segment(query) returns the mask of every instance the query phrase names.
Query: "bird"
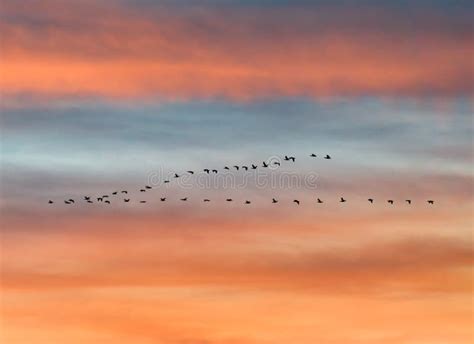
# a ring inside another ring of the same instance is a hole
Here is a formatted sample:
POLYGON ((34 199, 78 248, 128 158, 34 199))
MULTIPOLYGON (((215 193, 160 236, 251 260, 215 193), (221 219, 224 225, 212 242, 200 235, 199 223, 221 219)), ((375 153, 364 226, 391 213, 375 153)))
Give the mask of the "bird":
POLYGON ((87 203, 94 203, 90 200, 87 200, 87 203))
POLYGON ((128 194, 128 191, 126 190, 122 190, 121 193, 126 194, 128 194))
POLYGON ((224 168, 225 170, 229 170, 231 169, 227 166, 225 166, 224 168))
POLYGON ((145 200, 141 200, 140 203, 146 203, 146 201, 145 200))
POLYGON ((124 202, 128 203, 130 200, 131 199, 124 199, 124 202))
POLYGON ((190 171, 192 170, 188 171, 187 172, 187 173, 192 174, 194 174, 194 171, 190 171))
POLYGON ((238 171, 239 170, 239 166, 232 166, 238 171))
POLYGON ((319 198, 317 198, 317 203, 323 203, 323 201, 319 198))
POLYGON ((146 190, 144 189, 140 189, 140 192, 146 192, 146 190))
POLYGON ((264 161, 262 166, 265 168, 268 168, 270 166, 265 162, 264 161))
POLYGON ((340 201, 342 203, 347 201, 342 197, 341 196, 340 201))
POLYGON ((102 202, 103 200, 103 198, 102 197, 98 197, 97 200, 97 201, 102 202))
POLYGON ((208 199, 204 199, 203 202, 210 202, 210 200, 208 199))
POLYGON ((247 204, 251 204, 251 202, 247 200, 246 199, 245 204, 249 205, 247 204))
POLYGON ((210 173, 210 170, 208 169, 204 169, 203 171, 208 174, 210 173))
POLYGON ((272 200, 272 202, 273 204, 278 203, 278 199, 277 201, 274 197, 272 200))
POLYGON ((163 202, 166 201, 166 198, 161 198, 159 199, 163 202))
POLYGON ((289 161, 290 159, 286 154, 284 157, 284 161, 289 161))
POLYGON ((234 201, 230 198, 226 199, 227 203, 228 202, 234 201))
POLYGON ((152 187, 147 185, 146 187, 145 185, 145 189, 152 189, 152 187))
POLYGON ((289 161, 290 159, 294 164, 295 160, 295 157, 289 157, 289 161))
POLYGON ((300 205, 300 201, 295 199, 295 200, 292 201, 298 205, 300 205))
POLYGON ((49 199, 48 204, 53 204, 54 203, 51 199, 50 201, 49 199))
POLYGON ((367 200, 371 203, 372 203, 375 201, 371 198, 370 198, 367 200))
POLYGON ((427 203, 433 205, 434 203, 434 201, 432 200, 428 200, 427 203))
POLYGON ((279 166, 281 166, 281 163, 276 161, 272 164, 279 166))
POLYGON ((69 201, 65 200, 64 203, 67 204, 71 204, 69 201))
POLYGON ((111 194, 113 195, 117 195, 118 192, 116 191, 111 194))
POLYGON ((406 199, 408 200, 404 200, 410 205, 411 204, 411 200, 410 199, 406 199))
POLYGON ((328 160, 331 159, 331 155, 330 157, 328 154, 323 158, 328 160))
POLYGON ((101 196, 104 198, 108 198, 110 196, 106 195, 101 196))
POLYGON ((186 197, 184 198, 179 199, 182 201, 187 201, 188 198, 186 197))
POLYGON ((211 171, 216 174, 218 173, 218 170, 214 169, 211 171))
POLYGON ((388 200, 387 202, 392 205, 394 204, 394 201, 392 200, 388 200))
POLYGON ((180 177, 176 172, 174 175, 174 178, 179 178, 180 177))
POLYGON ((243 169, 246 171, 248 171, 248 166, 242 166, 242 170, 243 169))
POLYGON ((251 167, 251 168, 255 170, 256 168, 257 170, 257 165, 252 164, 251 167))
POLYGON ((317 155, 313 153, 313 154, 310 155, 310 157, 317 157, 317 155))
POLYGON ((164 184, 169 183, 171 182, 168 180, 166 180, 162 183, 166 183, 164 184))
POLYGON ((74 203, 76 202, 72 199, 67 200, 72 203, 74 203))
POLYGON ((90 201, 90 197, 88 196, 84 196, 84 200, 88 201, 89 199, 90 201))
POLYGON ((104 203, 109 204, 110 204, 110 201, 109 200, 105 200, 104 203))

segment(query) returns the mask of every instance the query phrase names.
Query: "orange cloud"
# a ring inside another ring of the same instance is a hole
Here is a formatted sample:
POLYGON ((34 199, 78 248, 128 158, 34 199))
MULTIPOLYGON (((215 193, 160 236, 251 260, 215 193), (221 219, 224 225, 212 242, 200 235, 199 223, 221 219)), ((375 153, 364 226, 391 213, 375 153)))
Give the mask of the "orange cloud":
MULTIPOLYGON (((51 14, 41 17, 40 25, 33 25, 35 17, 4 23, 1 27, 3 41, 0 88, 5 95, 29 94, 48 97, 69 96, 90 96, 112 98, 160 98, 164 99, 221 98, 243 100, 281 96, 297 96, 322 97, 344 95, 430 95, 472 95, 473 63, 471 57, 474 51, 472 40, 461 31, 457 35, 436 30, 434 25, 430 24, 427 32, 409 32, 390 26, 384 28, 382 19, 375 20, 360 13, 354 15, 372 22, 373 30, 359 29, 347 13, 327 13, 337 24, 320 27, 312 23, 322 19, 322 14, 304 15, 304 11, 293 13, 301 16, 303 24, 299 24, 296 20, 286 23, 282 11, 259 12, 256 19, 249 19, 247 12, 202 13, 193 11, 182 13, 166 10, 149 15, 129 9, 99 7, 95 10, 104 15, 98 20, 87 15, 95 6, 79 6, 77 15, 71 7, 62 11, 51 5, 51 14), (275 31, 274 35, 261 29, 258 19, 275 31), (350 22, 349 29, 342 24, 345 18, 350 22)), ((14 6, 9 6, 11 16, 25 13, 14 6)), ((387 13, 381 12, 381 18, 388 17, 387 13)))

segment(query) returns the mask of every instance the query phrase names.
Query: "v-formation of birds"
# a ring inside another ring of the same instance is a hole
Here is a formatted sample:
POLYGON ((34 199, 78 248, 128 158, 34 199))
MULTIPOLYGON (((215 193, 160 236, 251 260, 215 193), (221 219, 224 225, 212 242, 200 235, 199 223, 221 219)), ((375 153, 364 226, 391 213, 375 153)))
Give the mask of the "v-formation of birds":
MULTIPOLYGON (((128 190, 112 191, 111 196, 107 194, 93 198, 90 196, 84 196, 83 201, 90 203, 95 203, 111 204, 111 198, 117 199, 120 193, 123 197, 122 201, 125 203, 131 202, 131 198, 128 197, 128 190)), ((237 165, 233 165, 232 167, 226 166, 223 169, 227 171, 233 169, 237 171, 242 170, 248 171, 249 170, 256 170, 260 166, 253 164, 248 166, 246 165, 241 166, 237 165)), ((220 172, 216 169, 208 169, 206 168, 202 171, 208 174, 217 174, 220 172)), ((293 156, 284 156, 284 162, 295 162, 296 158, 293 156)), ((138 190, 142 193, 144 193, 154 188, 148 185, 138 190)), ((68 199, 63 201, 66 204, 71 205, 76 203, 74 199, 68 199)), ((264 161, 261 166, 263 168, 269 168, 271 163, 264 161)), ((292 202, 296 205, 300 205, 302 202, 295 198, 292 202)), ((277 198, 272 198, 271 203, 276 204, 280 202, 277 198)), ((375 198, 368 198, 367 201, 371 204, 375 203, 375 198)), ((344 197, 340 197, 339 203, 346 203, 347 201, 344 197)), ((395 201, 391 199, 385 201, 390 205, 394 205, 395 201)), ((326 202, 317 197, 316 203, 321 204, 326 202)), ((413 204, 411 199, 407 199, 403 201, 409 205, 413 204)), ((246 205, 253 204, 249 199, 242 202, 246 205)), ((225 202, 234 202, 234 199, 226 197, 225 202)), ((280 162, 274 160, 273 165, 276 166, 281 166, 280 162)), ((182 177, 178 173, 174 173, 174 178, 176 179, 182 177)), ((180 198, 178 199, 183 202, 188 201, 188 197, 180 198)), ((167 202, 167 197, 161 197, 160 202, 167 202)), ((332 159, 330 155, 326 155, 322 158, 328 160, 332 159)), ((427 200, 426 202, 431 205, 434 205, 434 200, 427 200)), ((192 175, 195 173, 192 169, 185 172, 192 175)), ((317 158, 317 155, 313 153, 309 156, 312 158, 317 158)), ((204 202, 211 202, 211 200, 206 198, 201 200, 204 202)), ((147 200, 139 200, 138 203, 147 203, 147 200)), ((48 204, 54 204, 54 201, 50 200, 49 199, 48 204)), ((162 183, 170 183, 170 180, 166 180, 162 183)))

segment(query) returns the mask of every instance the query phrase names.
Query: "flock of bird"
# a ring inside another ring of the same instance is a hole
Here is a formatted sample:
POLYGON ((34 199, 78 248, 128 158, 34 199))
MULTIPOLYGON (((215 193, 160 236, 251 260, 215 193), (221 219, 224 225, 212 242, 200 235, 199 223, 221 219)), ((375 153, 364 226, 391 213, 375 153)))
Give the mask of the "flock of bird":
MULTIPOLYGON (((82 201, 89 203, 98 203, 111 204, 111 199, 121 195, 125 198, 121 199, 124 203, 128 203, 132 200, 128 196, 128 190, 113 191, 111 195, 105 194, 98 197, 83 196, 82 201)), ((259 166, 251 163, 249 166, 245 165, 242 166, 236 165, 231 166, 233 167, 226 166, 222 169, 228 171, 235 169, 236 171, 243 170, 247 171, 250 170, 256 170, 259 166)), ((263 161, 261 168, 268 168, 272 165, 277 166, 281 166, 281 162, 278 161, 268 162, 263 161)), ((290 161, 294 163, 297 159, 293 156, 284 155, 283 161, 289 162, 290 161)), ((209 174, 217 174, 220 172, 216 169, 211 169, 205 168, 202 172, 209 174)), ((138 191, 143 193, 153 189, 153 186, 146 185, 138 191)), ((64 200, 64 203, 71 206, 77 202, 71 198, 64 200)), ((347 201, 344 197, 340 197, 339 202, 342 203, 346 203, 347 201)), ((372 204, 375 202, 375 198, 368 198, 367 201, 372 204)), ((300 200, 295 199, 291 202, 299 205, 301 204, 300 200)), ((280 203, 278 199, 272 198, 272 204, 280 203)), ((330 155, 327 154, 322 158, 328 160, 332 159, 330 155)), ((409 205, 413 204, 411 199, 410 199, 403 200, 409 205)), ((316 203, 321 204, 325 202, 317 197, 316 203)), ((426 201, 428 204, 433 205, 435 201, 430 199, 426 201)), ((185 172, 192 175, 196 173, 192 169, 185 172)), ((176 179, 182 177, 178 173, 174 173, 174 178, 176 179)), ((387 203, 392 205, 396 202, 390 198, 387 203)), ((161 197, 159 201, 163 202, 167 201, 167 197, 161 197)), ((250 205, 252 202, 246 199, 243 204, 250 205)), ((178 199, 183 202, 188 201, 188 197, 178 199)), ((233 198, 226 198, 225 202, 233 202, 233 198)), ((205 198, 202 202, 211 202, 211 199, 205 198)), ((314 153, 310 155, 311 158, 315 158, 318 156, 314 153)), ((147 203, 147 200, 139 200, 138 203, 147 203)), ((54 200, 49 200, 47 204, 54 204, 54 200)), ((164 184, 170 183, 170 180, 163 180, 164 184)))

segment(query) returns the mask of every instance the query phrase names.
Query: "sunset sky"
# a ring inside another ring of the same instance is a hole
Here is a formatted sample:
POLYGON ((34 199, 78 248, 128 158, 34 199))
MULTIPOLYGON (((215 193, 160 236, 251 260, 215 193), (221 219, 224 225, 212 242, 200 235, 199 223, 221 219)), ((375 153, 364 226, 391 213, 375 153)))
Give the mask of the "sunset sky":
POLYGON ((0 6, 0 153, 1 239, 0 342, 11 344, 107 344, 111 343, 142 344, 461 344, 473 342, 473 135, 474 77, 473 2, 429 0, 201 1, 118 0, 108 1, 2 0, 0 6), (282 160, 285 155, 296 156, 296 163, 282 161, 282 167, 251 172, 231 171, 225 184, 199 170, 231 166, 282 160), (111 204, 83 202, 83 197, 110 194, 111 204), (110 193, 129 189, 130 204, 110 193), (193 169, 197 174, 176 180, 171 175, 193 169), (154 187, 145 193, 138 192, 147 184, 154 187), (69 197, 77 200, 74 205, 63 204, 69 197))

